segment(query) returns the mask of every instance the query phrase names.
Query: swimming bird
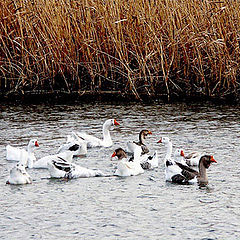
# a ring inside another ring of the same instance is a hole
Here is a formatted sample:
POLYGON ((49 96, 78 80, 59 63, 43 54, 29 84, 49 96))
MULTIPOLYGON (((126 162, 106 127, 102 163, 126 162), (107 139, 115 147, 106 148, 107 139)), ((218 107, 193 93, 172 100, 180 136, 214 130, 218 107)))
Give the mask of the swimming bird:
POLYGON ((32 161, 36 160, 35 153, 34 155, 34 151, 39 145, 37 139, 31 139, 28 144, 27 148, 27 152, 24 148, 14 147, 10 145, 7 145, 6 148, 6 159, 8 160, 21 162, 24 166, 26 166, 28 165, 28 161, 32 161))
POLYGON ((20 163, 17 163, 10 171, 10 175, 7 181, 6 180, 6 184, 11 184, 15 185, 24 184, 28 184, 32 183, 32 178, 30 176, 27 172, 25 168, 24 164, 20 163))
POLYGON ((38 160, 34 162, 32 162, 31 167, 34 168, 40 168, 47 169, 48 167, 48 162, 50 162, 54 160, 57 161, 59 159, 64 159, 69 162, 71 162, 74 154, 79 147, 79 146, 80 145, 76 144, 72 146, 67 150, 63 152, 57 154, 49 155, 45 156, 38 160))
POLYGON ((127 144, 128 152, 133 153, 136 146, 137 145, 142 147, 142 154, 148 153, 149 151, 148 147, 146 146, 144 142, 147 136, 152 134, 152 132, 148 130, 144 129, 145 130, 141 130, 139 134, 139 141, 135 142, 137 141, 128 142, 127 144))
MULTIPOLYGON (((205 186, 208 184, 208 180, 206 171, 213 162, 218 162, 210 155, 206 155, 202 156, 199 162, 199 171, 197 171, 189 167, 178 162, 175 162, 171 157, 171 155, 169 158, 169 151, 168 151, 165 157, 165 177, 166 181, 170 181, 171 182, 180 184, 197 182, 199 186, 205 186)), ((163 143, 167 146, 168 150, 171 144, 170 139, 165 137, 161 137, 158 143, 163 143)))
POLYGON ((198 166, 199 164, 199 162, 201 158, 201 156, 205 155, 204 154, 200 152, 193 152, 185 156, 185 160, 187 164, 187 165, 192 166, 198 166))
POLYGON ((104 176, 104 174, 99 170, 94 170, 85 168, 73 163, 71 163, 62 158, 60 160, 60 158, 56 160, 52 160, 48 162, 48 169, 51 177, 54 178, 64 178, 69 179, 78 178, 82 178, 95 177, 104 176))
POLYGON ((125 151, 121 148, 116 149, 112 155, 112 158, 116 156, 117 156, 118 160, 117 169, 114 174, 114 175, 119 176, 133 176, 138 175, 144 173, 144 171, 140 164, 140 157, 142 150, 143 149, 139 146, 136 146, 134 150, 134 154, 133 158, 129 159, 128 160, 127 155, 125 151))
POLYGON ((185 160, 185 157, 184 150, 182 149, 176 149, 173 156, 175 162, 178 162, 184 165, 188 165, 187 164, 185 160))
POLYGON ((113 144, 110 133, 110 128, 113 126, 121 125, 115 120, 117 119, 109 119, 104 122, 102 130, 103 134, 103 139, 100 139, 94 136, 88 134, 84 132, 76 132, 77 136, 81 138, 87 142, 87 147, 91 148, 94 147, 109 147, 113 145, 113 144))
POLYGON ((159 159, 158 153, 156 150, 153 155, 145 154, 141 155, 140 157, 140 161, 141 167, 145 170, 153 169, 158 167, 159 159))
POLYGON ((65 151, 76 144, 79 145, 79 148, 75 151, 73 156, 82 156, 87 154, 87 142, 80 137, 79 138, 75 132, 72 132, 72 134, 67 136, 67 141, 58 148, 57 153, 60 153, 65 151))

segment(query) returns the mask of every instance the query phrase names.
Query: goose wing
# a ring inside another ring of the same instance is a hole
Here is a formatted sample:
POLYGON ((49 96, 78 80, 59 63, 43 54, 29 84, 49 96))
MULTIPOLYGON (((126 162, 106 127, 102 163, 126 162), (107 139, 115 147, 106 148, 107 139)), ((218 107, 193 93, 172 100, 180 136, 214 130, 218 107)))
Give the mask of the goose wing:
POLYGON ((198 171, 195 170, 187 166, 180 163, 176 162, 176 166, 177 165, 182 169, 181 173, 187 180, 191 180, 197 176, 199 175, 198 171))

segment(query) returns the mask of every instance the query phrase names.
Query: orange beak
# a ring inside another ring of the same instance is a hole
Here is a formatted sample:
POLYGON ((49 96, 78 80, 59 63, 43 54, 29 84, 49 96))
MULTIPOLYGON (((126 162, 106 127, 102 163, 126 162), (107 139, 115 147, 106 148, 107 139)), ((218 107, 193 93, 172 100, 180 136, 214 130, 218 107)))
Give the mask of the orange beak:
POLYGON ((39 147, 39 145, 37 141, 35 141, 35 146, 38 147, 39 147))
POLYGON ((116 152, 114 152, 111 157, 112 157, 112 158, 116 156, 116 152))
POLYGON ((114 120, 114 125, 120 125, 115 119, 114 120))
POLYGON ((162 143, 162 138, 160 138, 160 140, 156 143, 162 143))
POLYGON ((152 134, 152 132, 150 131, 148 131, 148 134, 152 134))
POLYGON ((182 149, 180 155, 184 157, 184 151, 182 149))
POLYGON ((212 157, 214 156, 211 156, 210 161, 213 162, 217 163, 217 161, 212 157))

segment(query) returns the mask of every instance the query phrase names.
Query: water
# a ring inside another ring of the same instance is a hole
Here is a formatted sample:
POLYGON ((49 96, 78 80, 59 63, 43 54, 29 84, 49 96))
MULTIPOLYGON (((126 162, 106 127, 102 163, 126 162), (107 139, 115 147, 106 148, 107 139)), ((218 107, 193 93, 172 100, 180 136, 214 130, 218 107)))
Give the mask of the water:
POLYGON ((239 152, 240 108, 228 106, 198 105, 175 104, 171 105, 140 105, 136 104, 122 105, 100 104, 84 104, 82 105, 63 105, 1 106, 0 129, 0 186, 1 190, 0 201, 0 239, 148 239, 240 239, 240 216, 239 205, 240 187, 239 152), (115 148, 120 146, 125 148, 127 140, 136 140, 140 130, 146 128, 154 132, 147 140, 150 149, 159 151, 162 160, 167 149, 156 143, 162 135, 168 136, 173 140, 174 148, 179 147, 184 148, 186 153, 196 150, 201 150, 213 155, 218 162, 208 169, 209 189, 199 189, 197 185, 176 185, 165 182, 163 161, 158 168, 135 177, 121 178, 116 177, 75 179, 69 181, 50 179, 47 170, 27 170, 34 180, 32 185, 14 186, 6 185, 5 182, 13 163, 7 161, 5 155, 5 146, 9 144, 17 146, 26 146, 30 138, 37 138, 40 146, 35 152, 38 158, 56 152, 57 148, 66 140, 66 135, 73 130, 84 130, 100 137, 102 124, 108 118, 116 118, 121 125, 110 132, 115 145, 106 149, 91 149, 86 157, 76 159, 73 161, 84 167, 100 169, 108 174, 113 174, 116 163, 109 159, 115 148))

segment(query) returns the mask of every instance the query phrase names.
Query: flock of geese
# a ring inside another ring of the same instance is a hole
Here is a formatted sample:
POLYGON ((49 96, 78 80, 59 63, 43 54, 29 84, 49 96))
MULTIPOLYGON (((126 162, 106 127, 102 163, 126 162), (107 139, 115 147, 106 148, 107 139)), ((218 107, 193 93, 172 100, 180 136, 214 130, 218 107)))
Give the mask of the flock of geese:
MULTIPOLYGON (((97 138, 84 132, 72 132, 67 138, 66 143, 60 146, 56 154, 46 156, 37 160, 33 151, 39 146, 37 139, 30 140, 26 150, 22 148, 15 147, 8 145, 6 147, 6 159, 10 161, 17 161, 16 165, 10 170, 10 174, 6 183, 9 184, 25 184, 32 183, 32 179, 26 169, 29 168, 44 168, 48 170, 52 178, 64 178, 68 179, 86 177, 107 176, 100 170, 95 170, 82 167, 72 162, 73 157, 87 154, 88 148, 101 147, 109 147, 113 145, 110 133, 110 129, 114 126, 121 125, 114 119, 107 119, 103 125, 103 139, 97 138)), ((166 147, 166 154, 164 159, 165 173, 165 180, 175 183, 181 184, 198 183, 200 187, 208 185, 208 180, 206 171, 212 163, 216 163, 216 160, 210 155, 206 155, 199 152, 194 152, 185 157, 183 149, 177 149, 173 154, 173 147, 170 138, 164 136, 159 139, 158 144, 164 144, 166 147), (196 169, 198 166, 198 172, 196 169)), ((117 148, 112 155, 112 159, 117 158, 118 162, 114 175, 124 177, 142 174, 146 170, 157 168, 160 162, 157 150, 151 155, 145 141, 147 136, 153 133, 148 130, 141 130, 139 134, 139 141, 127 142, 127 152, 122 148, 117 148)))

